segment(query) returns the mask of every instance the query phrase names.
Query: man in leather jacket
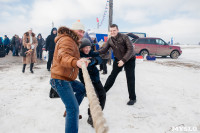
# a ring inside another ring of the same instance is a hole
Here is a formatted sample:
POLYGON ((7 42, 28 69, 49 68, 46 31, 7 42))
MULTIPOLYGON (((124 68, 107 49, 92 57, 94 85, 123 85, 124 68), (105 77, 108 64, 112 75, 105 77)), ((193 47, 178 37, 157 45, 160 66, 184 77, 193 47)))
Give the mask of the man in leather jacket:
POLYGON ((115 23, 110 26, 110 30, 111 36, 106 43, 104 48, 99 50, 99 54, 103 54, 107 52, 109 49, 111 47, 113 51, 115 58, 114 57, 113 69, 106 82, 104 88, 106 92, 112 87, 114 83, 117 76, 122 69, 124 67, 125 67, 127 83, 129 95, 129 100, 127 104, 128 105, 134 105, 135 101, 136 103, 135 84, 135 54, 132 43, 131 42, 127 35, 119 33, 118 27, 115 23))

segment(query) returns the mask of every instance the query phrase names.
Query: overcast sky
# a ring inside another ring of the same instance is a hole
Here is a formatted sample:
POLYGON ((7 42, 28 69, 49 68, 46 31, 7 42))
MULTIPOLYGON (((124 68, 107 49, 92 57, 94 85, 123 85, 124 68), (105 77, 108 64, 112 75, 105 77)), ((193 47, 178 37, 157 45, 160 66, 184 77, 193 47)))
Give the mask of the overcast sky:
MULTIPOLYGON (((174 42, 178 42, 184 44, 198 44, 200 41, 200 0, 114 0, 114 10, 113 23, 118 24, 120 32, 121 31, 142 32, 146 33, 148 37, 159 37, 163 38, 166 42, 170 41, 171 37, 174 37, 174 42)), ((92 29, 97 27, 96 18, 102 19, 106 4, 108 0, 0 0, 0 36, 7 35, 11 37, 15 34, 21 36, 31 27, 36 34, 41 33, 45 39, 50 32, 52 27, 52 20, 54 23, 55 27, 63 26, 71 27, 72 23, 79 19, 84 23, 86 29, 92 29)), ((107 30, 108 20, 108 12, 103 24, 99 29, 107 30)))

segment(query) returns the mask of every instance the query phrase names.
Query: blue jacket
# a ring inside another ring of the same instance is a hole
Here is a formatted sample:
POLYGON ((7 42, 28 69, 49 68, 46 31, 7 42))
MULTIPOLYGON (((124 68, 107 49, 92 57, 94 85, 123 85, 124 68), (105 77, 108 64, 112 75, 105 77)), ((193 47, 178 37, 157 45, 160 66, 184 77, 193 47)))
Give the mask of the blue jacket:
POLYGON ((3 43, 5 44, 3 45, 9 45, 10 43, 10 42, 9 38, 5 38, 3 43))
MULTIPOLYGON (((98 53, 94 52, 93 53, 92 49, 88 55, 84 54, 81 50, 80 53, 80 57, 84 58, 83 57, 87 58, 88 57, 93 57, 91 58, 91 62, 88 66, 87 69, 90 76, 92 82, 95 83, 99 82, 100 80, 99 71, 96 66, 97 65, 101 64, 102 62, 102 60, 98 53)), ((82 74, 82 69, 79 69, 79 77, 80 81, 84 84, 83 73, 82 74)))
POLYGON ((4 38, 0 37, 0 45, 3 45, 3 39, 4 38))

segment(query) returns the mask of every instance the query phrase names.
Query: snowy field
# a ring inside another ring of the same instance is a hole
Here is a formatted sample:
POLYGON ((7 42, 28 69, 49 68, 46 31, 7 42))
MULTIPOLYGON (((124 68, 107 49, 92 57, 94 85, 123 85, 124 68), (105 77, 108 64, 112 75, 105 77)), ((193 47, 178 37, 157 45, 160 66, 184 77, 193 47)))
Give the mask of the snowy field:
MULTIPOLYGON (((200 46, 182 46, 183 54, 176 60, 169 58, 159 58, 155 61, 145 61, 136 63, 136 85, 137 103, 133 106, 127 106, 128 94, 125 73, 124 71, 119 74, 114 85, 107 94, 107 99, 104 113, 109 129, 109 133, 194 133, 200 133, 200 46)), ((46 66, 45 62, 38 62, 34 68, 34 74, 29 73, 29 67, 24 74, 21 72, 22 66, 21 62, 22 58, 20 57, 12 57, 10 52, 10 54, 4 58, 0 58, 0 133, 64 133, 65 118, 61 115, 63 115, 65 108, 60 99, 50 99, 49 96, 50 84, 49 86, 50 72, 46 71, 46 66)), ((80 107, 80 113, 83 117, 79 122, 79 133, 95 133, 95 130, 91 126, 87 124, 87 117, 88 99, 85 97, 80 107)), ((104 84, 109 74, 106 75, 101 75, 101 82, 104 84)), ((112 67, 108 66, 109 73, 111 72, 112 67)))

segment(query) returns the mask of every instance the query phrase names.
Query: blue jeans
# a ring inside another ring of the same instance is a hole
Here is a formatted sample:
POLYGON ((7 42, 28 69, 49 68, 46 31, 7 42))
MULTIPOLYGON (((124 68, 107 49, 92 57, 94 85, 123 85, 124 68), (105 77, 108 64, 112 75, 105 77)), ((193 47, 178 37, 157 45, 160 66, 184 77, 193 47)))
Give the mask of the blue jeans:
POLYGON ((13 56, 15 56, 16 50, 15 46, 13 46, 13 50, 12 53, 13 51, 13 56))
POLYGON ((81 103, 84 97, 86 92, 85 89, 84 85, 80 82, 75 80, 74 81, 70 81, 55 79, 51 79, 50 82, 51 85, 54 90, 57 91, 58 94, 65 105, 67 114, 66 118, 65 129, 65 133, 78 133, 78 129, 79 115, 79 106, 81 103), (74 93, 75 91, 75 95, 74 93))

